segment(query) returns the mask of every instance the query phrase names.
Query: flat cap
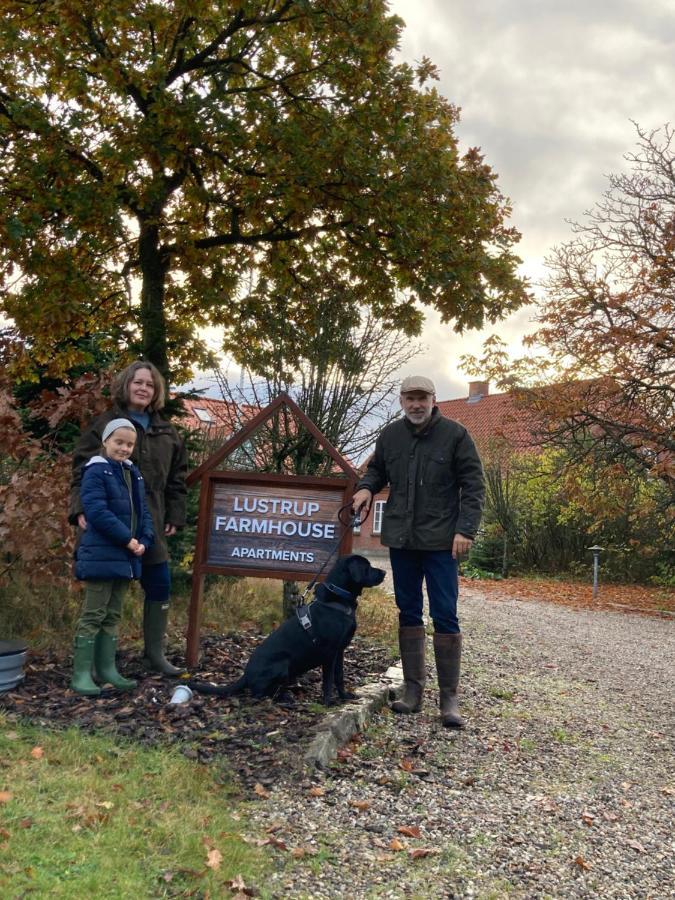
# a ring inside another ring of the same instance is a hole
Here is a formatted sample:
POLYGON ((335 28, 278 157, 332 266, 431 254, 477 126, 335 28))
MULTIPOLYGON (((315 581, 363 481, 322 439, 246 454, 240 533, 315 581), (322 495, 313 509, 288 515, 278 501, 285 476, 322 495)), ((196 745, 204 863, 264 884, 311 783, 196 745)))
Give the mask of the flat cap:
POLYGON ((413 375, 405 378, 401 384, 400 393, 402 394, 415 391, 419 391, 436 395, 435 387, 432 381, 427 377, 419 375, 413 375))

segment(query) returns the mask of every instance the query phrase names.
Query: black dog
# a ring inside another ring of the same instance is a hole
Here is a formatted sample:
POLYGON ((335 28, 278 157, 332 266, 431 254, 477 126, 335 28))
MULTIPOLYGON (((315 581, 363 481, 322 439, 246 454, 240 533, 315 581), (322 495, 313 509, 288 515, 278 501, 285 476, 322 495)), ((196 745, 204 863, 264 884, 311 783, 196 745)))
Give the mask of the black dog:
POLYGON ((341 699, 353 699, 354 695, 347 693, 344 686, 343 653, 355 634, 357 602, 363 588, 378 585, 383 581, 386 572, 372 566, 366 558, 357 554, 339 558, 324 582, 316 587, 314 600, 310 605, 298 607, 295 615, 285 621, 254 650, 245 668, 243 676, 233 683, 219 686, 206 682, 190 682, 190 686, 201 693, 230 696, 248 689, 254 697, 281 697, 296 678, 315 667, 322 667, 323 704, 332 706, 334 688, 341 699))

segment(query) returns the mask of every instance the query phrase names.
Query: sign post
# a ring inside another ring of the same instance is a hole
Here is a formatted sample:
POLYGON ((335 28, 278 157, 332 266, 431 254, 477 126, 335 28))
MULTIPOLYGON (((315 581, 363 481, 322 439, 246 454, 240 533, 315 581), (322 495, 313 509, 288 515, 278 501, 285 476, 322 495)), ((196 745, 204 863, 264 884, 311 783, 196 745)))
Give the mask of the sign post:
POLYGON ((341 525, 338 516, 340 508, 350 502, 356 483, 356 472, 287 395, 282 394, 248 423, 221 448, 188 476, 188 485, 200 481, 200 500, 188 627, 186 659, 189 666, 197 665, 199 655, 199 641, 204 574, 216 574, 263 577, 296 581, 310 581, 340 544, 339 554, 351 552, 352 532, 341 525), (216 469, 218 465, 282 406, 286 405, 300 422, 310 431, 344 473, 340 476, 318 477, 216 469))

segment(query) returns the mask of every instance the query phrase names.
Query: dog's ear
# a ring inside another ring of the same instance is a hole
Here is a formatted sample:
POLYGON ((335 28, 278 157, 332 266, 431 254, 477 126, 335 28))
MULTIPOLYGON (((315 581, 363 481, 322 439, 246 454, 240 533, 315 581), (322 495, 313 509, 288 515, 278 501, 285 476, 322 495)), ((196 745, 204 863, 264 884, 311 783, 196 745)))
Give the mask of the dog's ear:
POLYGON ((358 585, 364 585, 367 580, 367 575, 370 564, 366 558, 355 554, 347 558, 347 568, 350 578, 358 585))

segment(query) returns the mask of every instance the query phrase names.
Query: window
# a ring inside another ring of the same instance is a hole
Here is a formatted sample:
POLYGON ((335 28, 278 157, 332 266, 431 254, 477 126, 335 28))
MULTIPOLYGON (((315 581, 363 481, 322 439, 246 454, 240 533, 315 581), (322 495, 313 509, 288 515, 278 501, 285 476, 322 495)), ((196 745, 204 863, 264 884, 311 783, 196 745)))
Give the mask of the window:
POLYGON ((199 420, 204 423, 210 424, 214 421, 212 417, 206 409, 194 407, 193 409, 194 413, 199 419, 199 420))
POLYGON ((372 534, 381 534, 383 512, 386 500, 376 500, 373 506, 373 519, 372 534))

